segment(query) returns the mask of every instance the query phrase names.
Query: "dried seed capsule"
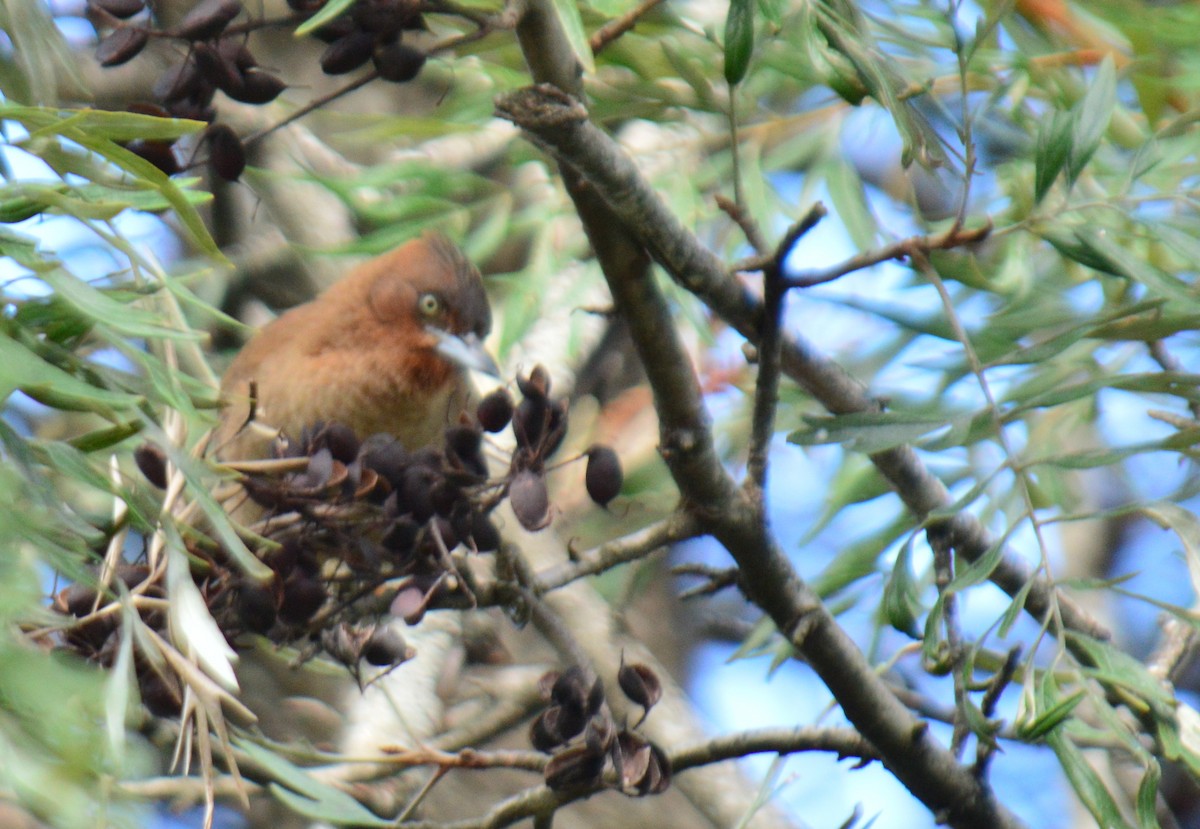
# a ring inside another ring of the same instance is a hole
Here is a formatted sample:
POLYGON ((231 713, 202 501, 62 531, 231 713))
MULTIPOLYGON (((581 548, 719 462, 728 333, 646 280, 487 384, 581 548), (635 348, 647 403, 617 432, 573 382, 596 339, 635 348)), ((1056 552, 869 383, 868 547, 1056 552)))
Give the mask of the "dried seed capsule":
POLYGON ((212 86, 202 79, 195 61, 190 56, 182 62, 170 68, 160 76, 153 86, 152 93, 156 100, 166 102, 181 100, 190 97, 206 88, 212 86))
POLYGON ((134 460, 139 469, 149 482, 161 489, 165 489, 167 485, 167 460, 165 452, 159 447, 150 443, 142 443, 134 452, 134 460))
POLYGON ((322 69, 326 74, 333 75, 345 74, 363 66, 372 56, 375 40, 371 33, 355 30, 337 39, 328 46, 322 55, 320 61, 322 69))
POLYGON ((410 24, 411 19, 416 13, 416 3, 411 0, 358 0, 351 8, 351 18, 358 28, 373 33, 380 41, 395 37, 410 24))
POLYGON ((508 390, 503 388, 498 388, 484 397, 480 402, 476 411, 476 415, 483 429, 492 433, 497 433, 501 431, 508 425, 512 418, 514 409, 512 397, 508 390))
POLYGON ((274 591, 250 579, 245 579, 239 587, 235 606, 239 619, 246 630, 265 635, 274 624, 277 616, 276 601, 274 591))
POLYGON ((152 668, 148 667, 138 673, 137 679, 142 702, 153 716, 168 718, 178 716, 182 709, 182 693, 177 679, 172 675, 161 674, 152 668))
POLYGON ((651 742, 650 747, 651 753, 646 774, 637 785, 639 795, 654 794, 660 794, 669 787, 672 772, 670 762, 665 753, 656 745, 651 742))
POLYGON ((241 141, 231 127, 223 124, 212 124, 207 129, 206 136, 209 146, 210 161, 216 174, 226 181, 237 181, 246 167, 245 149, 241 141))
POLYGON ((586 452, 588 458, 585 476, 585 485, 589 495, 595 503, 605 506, 619 494, 623 483, 623 473, 618 456, 612 448, 602 445, 595 445, 586 452))
POLYGON ((476 512, 472 514, 469 535, 477 551, 481 553, 492 552, 498 550, 501 543, 501 537, 499 531, 493 522, 484 514, 476 512))
POLYGON ((278 97, 287 87, 286 83, 275 75, 259 69, 250 69, 242 75, 243 85, 238 95, 227 93, 236 100, 250 104, 266 104, 278 97))
POLYGON ((381 77, 388 81, 399 83, 407 82, 416 78, 426 61, 426 55, 421 51, 403 43, 397 42, 378 49, 373 56, 374 64, 381 77))
POLYGON ((662 697, 662 690, 661 683, 654 671, 644 664, 636 663, 625 663, 622 655, 622 660, 618 673, 618 683, 625 695, 633 702, 641 706, 648 712, 662 697))
POLYGON ((447 429, 445 433, 446 458, 451 462, 451 468, 466 472, 471 477, 487 478, 487 466, 482 453, 482 433, 476 428, 461 426, 455 426, 447 429))
POLYGON ((178 37, 194 41, 210 40, 221 34, 232 20, 243 10, 241 0, 203 0, 185 16, 173 34, 178 37))
POLYGON ((166 175, 173 175, 179 172, 181 168, 171 143, 166 141, 136 139, 125 146, 129 151, 148 161, 166 175))
POLYGON ((210 83, 237 101, 244 88, 243 76, 236 64, 234 57, 223 54, 220 49, 201 42, 194 47, 193 56, 201 76, 210 83))
POLYGON ((145 9, 145 0, 89 0, 90 6, 120 19, 125 19, 133 16, 145 9))
POLYGON ((282 602, 278 612, 279 618, 286 623, 297 625, 309 620, 325 602, 327 595, 324 587, 316 578, 295 573, 284 582, 282 602))
POLYGON ((416 654, 408 645, 403 637, 392 625, 375 627, 362 650, 362 657, 370 664, 377 666, 392 666, 400 664, 416 654))
POLYGON ((374 470, 378 475, 386 480, 393 490, 398 489, 402 483, 404 473, 409 464, 409 455, 399 440, 389 434, 382 433, 370 436, 363 441, 359 451, 359 458, 364 467, 374 470))
POLYGON ((145 28, 130 26, 124 26, 115 30, 99 42, 96 51, 96 58, 102 67, 111 67, 123 64, 130 60, 142 51, 148 42, 149 36, 145 28))
POLYGON ((357 28, 348 16, 343 15, 312 32, 313 37, 326 43, 331 43, 354 32, 357 28))
POLYGON ((607 755, 603 752, 597 752, 584 743, 564 750, 553 756, 544 769, 545 784, 554 791, 592 786, 599 783, 607 755))
POLYGON ((520 523, 527 530, 532 532, 545 528, 550 522, 548 494, 544 477, 529 470, 524 470, 517 473, 510 484, 508 495, 510 504, 520 523))

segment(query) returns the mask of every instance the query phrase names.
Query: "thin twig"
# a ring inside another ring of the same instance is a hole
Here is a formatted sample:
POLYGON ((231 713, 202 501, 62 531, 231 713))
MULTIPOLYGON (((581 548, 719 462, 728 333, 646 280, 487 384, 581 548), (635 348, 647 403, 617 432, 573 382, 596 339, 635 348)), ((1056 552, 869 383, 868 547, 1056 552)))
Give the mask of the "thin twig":
POLYGON ((593 55, 597 55, 614 41, 632 29, 641 18, 660 4, 664 0, 642 0, 636 6, 617 18, 611 20, 593 33, 589 40, 589 46, 593 55))
MULTIPOLYGON (((948 249, 976 243, 987 237, 994 228, 990 220, 982 227, 969 229, 955 228, 940 234, 909 237, 877 249, 859 254, 827 269, 803 272, 790 277, 785 281, 789 288, 805 288, 833 281, 850 273, 887 261, 909 258, 935 250, 948 249)), ((761 262, 760 267, 769 263, 761 262)))

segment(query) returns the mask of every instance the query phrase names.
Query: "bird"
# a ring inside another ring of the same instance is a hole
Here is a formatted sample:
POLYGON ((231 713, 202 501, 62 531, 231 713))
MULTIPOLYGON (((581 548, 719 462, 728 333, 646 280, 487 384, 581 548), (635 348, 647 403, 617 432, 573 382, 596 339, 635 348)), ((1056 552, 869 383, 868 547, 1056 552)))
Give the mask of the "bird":
POLYGON ((491 329, 491 310, 480 272, 444 234, 427 233, 356 267, 312 301, 290 309, 259 330, 243 347, 224 374, 220 389, 222 409, 212 445, 223 460, 248 460, 270 457, 273 439, 278 435, 294 440, 319 423, 337 422, 351 428, 360 440, 381 432, 395 436, 407 450, 439 445, 444 433, 474 401, 469 369, 498 374, 495 364, 481 344, 491 329))
MULTIPOLYGON (((443 234, 427 233, 354 268, 313 300, 286 311, 252 336, 228 366, 220 386, 221 411, 211 444, 219 462, 270 458, 279 436, 298 441, 307 429, 335 422, 347 426, 363 441, 381 433, 393 435, 410 452, 443 445, 446 430, 476 403, 471 370, 500 374, 482 343, 492 327, 491 310, 481 275, 464 253, 443 234)), ((244 702, 257 714, 263 732, 284 740, 302 734, 312 740, 321 729, 319 719, 297 720, 295 698, 346 716, 340 735, 327 735, 362 756, 381 741, 416 745, 434 733, 442 707, 435 688, 460 636, 456 613, 404 629, 405 640, 416 645, 417 655, 364 691, 345 676, 299 670, 290 661, 256 649, 242 653, 237 669, 244 702), (400 718, 379 699, 395 700, 396 693, 382 691, 396 682, 404 686, 405 712, 400 718)), ((262 515, 250 501, 227 507, 237 522, 248 525, 262 515)))

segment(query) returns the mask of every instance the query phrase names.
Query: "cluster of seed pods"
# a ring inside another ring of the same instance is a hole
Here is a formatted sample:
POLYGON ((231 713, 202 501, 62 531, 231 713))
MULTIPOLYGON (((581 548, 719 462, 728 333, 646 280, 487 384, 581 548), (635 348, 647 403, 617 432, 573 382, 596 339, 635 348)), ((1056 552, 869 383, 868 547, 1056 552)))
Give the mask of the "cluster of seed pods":
MULTIPOLYGON (((104 33, 97 46, 96 57, 102 67, 115 67, 136 58, 154 38, 171 40, 180 45, 180 60, 161 75, 153 90, 154 102, 135 103, 129 111, 208 122, 202 138, 212 170, 225 180, 238 181, 246 166, 246 147, 231 126, 216 122, 215 97, 218 91, 238 102, 260 106, 275 100, 288 86, 285 80, 260 65, 247 44, 248 33, 262 26, 285 24, 297 27, 322 10, 328 0, 287 0, 293 15, 283 22, 254 19, 241 0, 201 0, 176 26, 159 28, 147 0, 87 0, 98 30, 104 33)), ((426 53, 403 40, 403 33, 426 28, 416 0, 356 0, 347 11, 311 33, 328 44, 319 61, 324 73, 338 76, 372 63, 376 78, 400 84, 415 79, 426 62, 426 53)), ((173 142, 162 140, 134 140, 126 147, 169 175, 180 172, 183 166, 173 142)))
MULTIPOLYGON (((671 773, 670 763, 663 752, 636 730, 637 726, 617 729, 605 699, 604 687, 598 676, 588 682, 588 673, 578 665, 560 673, 552 672, 543 677, 541 684, 548 706, 534 721, 530 730, 530 741, 537 750, 552 754, 543 772, 547 786, 555 790, 594 789, 604 784, 606 771, 612 769, 611 785, 626 794, 636 796, 661 793, 669 786, 671 773)), ((643 707, 645 715, 661 697, 661 684, 649 666, 622 661, 618 674, 618 685, 629 700, 643 707)))
MULTIPOLYGON (((357 679, 361 665, 396 666, 412 655, 401 635, 385 621, 389 615, 416 624, 430 608, 473 606, 470 575, 455 564, 455 550, 472 556, 497 551, 502 537, 490 514, 507 496, 520 523, 531 531, 545 527, 553 517, 545 482, 549 459, 562 444, 567 424, 566 403, 549 397, 550 380, 545 370, 537 366, 528 377, 518 378, 519 403, 503 387, 481 400, 473 417, 446 429, 441 447, 410 451, 390 434, 376 434, 361 440, 348 427, 337 423, 316 424, 294 438, 280 437, 270 469, 241 474, 242 498, 255 502, 253 531, 262 539, 253 550, 270 571, 264 579, 245 576, 222 545, 198 533, 187 542, 193 578, 215 621, 234 646, 246 634, 258 634, 279 645, 295 646, 308 656, 323 653, 346 666, 357 679), (515 447, 502 474, 490 473, 485 451, 494 457, 502 450, 486 434, 512 428, 515 447)), ((58 593, 54 606, 67 620, 60 637, 61 645, 106 667, 114 658, 120 615, 112 605, 117 591, 100 592, 79 582, 58 593)), ((595 445, 587 453, 586 485, 598 504, 607 505, 621 487, 621 467, 611 448, 595 445)), ((144 699, 156 714, 174 714, 181 699, 178 680, 139 662, 138 673, 144 699)), ((162 450, 145 443, 134 456, 146 479, 161 489, 167 486, 167 466, 162 450)), ((162 583, 145 584, 152 574, 144 564, 133 563, 120 566, 115 578, 146 597, 165 597, 162 583)), ((165 630, 164 613, 153 609, 142 613, 142 620, 154 629, 165 630)))

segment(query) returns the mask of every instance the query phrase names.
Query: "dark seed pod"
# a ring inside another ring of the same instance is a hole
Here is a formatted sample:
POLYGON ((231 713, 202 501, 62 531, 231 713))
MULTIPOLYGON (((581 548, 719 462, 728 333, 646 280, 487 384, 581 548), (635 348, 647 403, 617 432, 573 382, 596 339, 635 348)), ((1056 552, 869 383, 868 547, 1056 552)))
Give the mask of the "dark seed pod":
POLYGON ((636 790, 648 773, 652 757, 651 744, 641 734, 623 729, 617 736, 614 763, 618 770, 621 790, 636 790))
POLYGON ((93 8, 98 9, 119 19, 126 19, 135 15, 145 9, 145 0, 89 0, 89 5, 93 8))
POLYGON ((650 743, 650 756, 647 771, 637 786, 639 795, 659 794, 665 791, 669 786, 672 772, 670 762, 667 756, 658 746, 650 743))
POLYGON ((416 541, 420 526, 411 518, 405 516, 399 518, 391 524, 385 532, 380 543, 388 550, 397 553, 406 555, 412 551, 416 541))
POLYGON ((244 146, 232 128, 223 124, 211 124, 205 133, 209 148, 210 161, 215 172, 224 180, 233 182, 239 179, 246 166, 246 160, 244 146))
MULTIPOLYGON (((358 29, 347 15, 343 15, 312 32, 313 37, 326 43, 331 43, 354 32, 358 29)), ((323 6, 324 0, 321 0, 323 6)))
POLYGON ((524 470, 517 473, 510 484, 508 495, 511 506, 521 525, 528 531, 533 532, 545 528, 550 522, 550 515, 548 494, 544 477, 529 470, 524 470))
POLYGON ((238 70, 245 72, 259 65, 242 37, 231 36, 223 38, 217 42, 217 48, 225 59, 234 65, 238 70))
POLYGON ((139 673, 137 679, 142 702, 153 716, 165 718, 177 717, 182 709, 182 694, 177 678, 165 675, 151 668, 147 668, 139 673))
POLYGON ((201 0, 184 18, 174 32, 174 36, 193 41, 201 41, 213 39, 222 33, 228 25, 242 10, 241 0, 201 0))
POLYGON ((259 105, 269 103, 279 96, 287 87, 286 83, 276 76, 263 70, 255 69, 249 69, 242 77, 243 85, 238 95, 228 93, 233 98, 244 103, 259 105))
POLYGON ((62 612, 66 612, 78 618, 90 614, 94 608, 98 594, 95 589, 79 583, 75 583, 62 590, 56 598, 55 607, 62 612))
POLYGON ((377 666, 392 666, 400 664, 415 655, 414 651, 408 646, 403 636, 391 626, 381 626, 375 628, 362 650, 362 657, 370 664, 377 666))
POLYGON ((317 579, 301 574, 294 574, 284 582, 282 602, 278 612, 279 618, 286 623, 295 625, 302 624, 310 619, 324 603, 327 597, 325 589, 317 579))
POLYGON ((211 84, 237 101, 244 89, 244 78, 233 57, 225 54, 220 49, 201 42, 194 47, 193 56, 201 76, 211 84))
POLYGON ((547 458, 555 453, 561 445, 566 435, 568 419, 568 402, 563 399, 549 404, 547 412, 548 416, 545 436, 540 449, 542 459, 547 458))
POLYGON ((477 419, 484 430, 493 433, 498 433, 504 429, 512 419, 514 409, 512 397, 508 390, 503 388, 498 388, 484 397, 479 404, 476 411, 477 419))
POLYGON ((358 0, 351 8, 351 18, 358 28, 373 33, 377 39, 383 41, 398 36, 415 13, 417 4, 408 0, 358 0))
POLYGON ((325 50, 320 59, 321 68, 326 74, 335 75, 348 73, 366 64, 371 58, 375 43, 374 35, 357 29, 332 42, 325 50))
POLYGON ((590 690, 587 684, 585 673, 581 667, 575 665, 558 675, 555 679, 550 691, 550 698, 553 703, 563 707, 576 709, 582 712, 586 709, 587 698, 590 690))
POLYGON ((544 397, 530 397, 526 396, 517 406, 513 418, 513 428, 518 447, 534 449, 539 446, 546 427, 548 416, 549 403, 544 397))
POLYGON ((586 489, 593 501, 601 506, 605 506, 619 494, 623 483, 623 472, 618 456, 610 447, 602 445, 594 445, 587 452, 588 459, 585 476, 586 489))
POLYGON ((548 399, 551 383, 548 371, 540 364, 536 364, 527 378, 517 377, 517 385, 523 396, 527 398, 533 398, 548 399))
POLYGON ((310 451, 320 448, 327 448, 331 455, 332 459, 347 464, 353 463, 359 456, 361 445, 352 428, 345 424, 336 421, 324 424, 313 434, 309 443, 310 451))
POLYGON ((605 753, 595 751, 584 743, 564 750, 553 756, 545 768, 544 773, 545 782, 548 787, 555 790, 564 790, 594 786, 600 782, 606 759, 605 753))
POLYGON ((618 683, 625 695, 634 703, 644 708, 647 713, 662 697, 662 688, 661 683, 654 671, 644 664, 636 663, 625 663, 623 657, 618 673, 618 683))
POLYGON ((392 435, 382 433, 369 436, 360 446, 359 458, 364 467, 374 470, 378 475, 386 480, 393 490, 398 489, 402 483, 404 473, 409 464, 409 455, 400 442, 392 435))
POLYGON ((426 55, 419 50, 400 42, 396 42, 378 49, 373 56, 374 64, 381 78, 391 82, 402 83, 415 79, 426 62, 426 55))
POLYGON ((498 529, 492 521, 484 514, 477 512, 472 512, 469 534, 477 552, 483 553, 492 552, 498 550, 501 543, 501 537, 498 529))
POLYGON ((99 42, 96 51, 96 58, 102 67, 111 67, 123 64, 130 60, 142 51, 147 44, 149 39, 148 33, 144 28, 131 26, 124 26, 115 30, 99 42))
POLYGON ((149 482, 160 489, 165 489, 167 485, 167 460, 165 452, 159 447, 148 442, 140 445, 134 452, 134 460, 139 469, 149 482))
POLYGON ((136 139, 126 144, 126 149, 149 162, 166 175, 175 175, 181 169, 172 144, 166 141, 136 139))
POLYGON ((406 470, 401 487, 398 493, 398 500, 408 511, 415 521, 422 524, 436 513, 433 495, 436 485, 440 480, 439 474, 434 470, 422 465, 413 465, 406 470))
POLYGON ((475 428, 464 426, 455 426, 446 429, 445 436, 446 455, 453 468, 465 472, 472 477, 487 478, 487 465, 482 453, 482 434, 475 428))
POLYGON ((152 93, 157 101, 170 102, 191 98, 201 99, 213 85, 202 79, 199 69, 194 59, 190 56, 182 62, 173 66, 164 72, 154 84, 152 93))
POLYGON ((535 750, 547 753, 551 753, 568 739, 563 737, 558 728, 558 721, 562 712, 561 708, 555 706, 547 709, 535 719, 530 728, 530 743, 535 750))
POLYGON ((275 596, 272 590, 250 579, 245 579, 239 587, 236 602, 237 615, 244 628, 252 633, 266 634, 275 623, 277 614, 275 596))

